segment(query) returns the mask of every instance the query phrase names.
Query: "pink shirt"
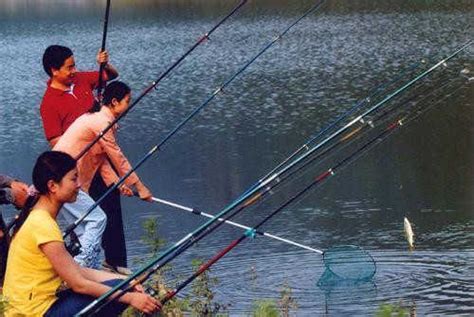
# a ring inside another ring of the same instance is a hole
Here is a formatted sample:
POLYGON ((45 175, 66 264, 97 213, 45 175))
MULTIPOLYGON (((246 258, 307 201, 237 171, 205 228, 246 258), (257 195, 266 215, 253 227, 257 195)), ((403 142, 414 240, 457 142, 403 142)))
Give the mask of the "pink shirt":
MULTIPOLYGON (((104 182, 109 186, 118 181, 118 177, 110 165, 107 157, 109 158, 116 171, 122 176, 131 170, 131 166, 116 142, 115 135, 117 127, 114 126, 79 160, 77 165, 80 183, 83 190, 88 192, 93 178, 96 172, 99 168, 104 182)), ((103 106, 99 112, 91 113, 86 113, 77 118, 60 138, 52 150, 66 152, 74 158, 78 156, 82 150, 96 138, 114 119, 112 112, 108 107, 103 106)), ((139 179, 136 173, 132 173, 125 181, 126 185, 131 186, 135 184, 139 179)))

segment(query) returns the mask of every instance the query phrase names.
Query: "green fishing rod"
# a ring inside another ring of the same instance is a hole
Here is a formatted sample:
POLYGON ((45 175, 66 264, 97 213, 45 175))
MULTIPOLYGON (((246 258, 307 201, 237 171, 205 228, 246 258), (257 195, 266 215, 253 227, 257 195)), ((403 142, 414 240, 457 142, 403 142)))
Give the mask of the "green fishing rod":
MULTIPOLYGON (((140 166, 186 123, 201 110, 221 92, 227 86, 261 56, 303 19, 320 8, 326 0, 320 0, 301 16, 292 23, 265 46, 251 59, 225 82, 222 86, 215 90, 213 94, 202 104, 198 107, 173 130, 157 145, 150 150, 138 163, 103 195, 96 203, 97 205, 110 192, 122 184, 127 177, 140 166)), ((94 301, 80 312, 77 316, 84 316, 93 308, 104 303, 106 299, 118 289, 122 288, 125 285, 132 279, 141 274, 153 266, 153 264, 149 264, 139 271, 135 273, 112 289, 94 301)), ((157 261, 170 254, 188 239, 192 238, 193 234, 203 230, 207 226, 208 226, 218 218, 214 218, 178 242, 162 254, 157 261)), ((69 234, 75 227, 81 221, 97 206, 95 204, 76 222, 68 228, 66 234, 69 234)))
MULTIPOLYGON (((117 117, 105 128, 97 135, 98 136, 82 150, 75 159, 78 160, 86 154, 109 130, 125 116, 152 90, 157 87, 157 86, 164 78, 168 76, 171 71, 181 64, 182 61, 189 55, 200 45, 210 39, 210 35, 218 28, 227 20, 232 16, 242 7, 247 3, 247 0, 241 0, 237 6, 232 9, 229 13, 216 24, 206 33, 197 40, 194 44, 165 71, 141 93, 127 109, 117 117)), ((103 46, 105 39, 104 35, 103 46)), ((101 88, 100 83, 98 88, 101 88)))
MULTIPOLYGON (((257 188, 245 195, 241 196, 226 207, 212 219, 184 237, 167 250, 163 252, 155 259, 108 292, 93 302, 77 315, 82 317, 84 313, 88 313, 91 309, 97 305, 101 305, 101 303, 113 293, 120 289, 127 284, 133 279, 143 274, 149 275, 145 272, 153 268, 153 270, 159 269, 162 265, 157 263, 166 258, 166 264, 176 256, 180 254, 199 240, 199 235, 210 227, 213 223, 217 221, 236 207, 243 204, 242 208, 249 206, 259 200, 262 194, 257 192, 272 181, 278 179, 279 176, 303 160, 330 140, 339 135, 357 122, 361 121, 364 117, 370 114, 401 93, 445 63, 467 48, 472 43, 470 41, 450 55, 420 74, 410 81, 390 94, 381 101, 345 126, 334 133, 328 138, 313 148, 312 150, 305 153, 278 172, 271 176, 271 179, 266 180, 257 188)), ((321 5, 321 2, 317 6, 321 5)))
MULTIPOLYGON (((160 301, 163 306, 171 299, 196 278, 208 269, 243 241, 248 238, 255 238, 257 232, 259 228, 284 209, 302 197, 315 187, 321 185, 340 170, 354 162, 376 146, 380 144, 401 127, 407 125, 440 102, 442 100, 433 100, 433 103, 421 111, 410 111, 415 114, 412 118, 409 113, 403 115, 387 125, 385 129, 355 151, 322 173, 315 177, 313 181, 275 210, 268 215, 256 225, 252 228, 247 230, 238 238, 234 240, 228 245, 211 258, 208 262, 201 264, 197 271, 181 283, 173 290, 168 292, 160 301)), ((370 280, 376 274, 376 267, 375 262, 371 256, 365 251, 355 246, 337 246, 321 252, 326 269, 334 275, 345 280, 362 281, 370 280)), ((226 220, 232 217, 228 216, 226 220)))

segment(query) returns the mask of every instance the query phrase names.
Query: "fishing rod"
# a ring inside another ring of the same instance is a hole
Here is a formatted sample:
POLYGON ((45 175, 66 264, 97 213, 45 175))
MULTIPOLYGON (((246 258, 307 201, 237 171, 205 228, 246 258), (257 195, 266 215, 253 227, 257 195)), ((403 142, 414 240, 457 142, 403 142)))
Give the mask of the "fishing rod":
MULTIPOLYGON (((303 160, 323 145, 320 143, 311 150, 307 152, 278 172, 271 176, 271 179, 263 182, 255 189, 245 195, 240 196, 226 207, 213 218, 190 233, 180 240, 138 271, 131 275, 125 280, 93 302, 77 315, 80 316, 88 312, 94 307, 102 304, 113 293, 120 289, 134 279, 143 274, 148 275, 147 271, 152 268, 155 270, 160 268, 164 264, 157 263, 169 256, 164 263, 167 263, 195 243, 200 240, 199 235, 206 230, 209 230, 210 226, 236 207, 242 205, 240 210, 253 204, 261 198, 262 194, 257 192, 272 181, 277 180, 279 176, 303 160), (170 254, 174 252, 174 256, 170 254)), ((468 42, 456 51, 436 64, 417 76, 402 87, 398 89, 362 115, 358 116, 357 120, 352 120, 350 124, 346 125, 344 129, 340 129, 334 134, 324 141, 324 143, 345 131, 356 122, 360 121, 367 115, 373 112, 387 102, 395 97, 418 81, 425 77, 447 61, 451 59, 469 46, 472 42, 468 42)))
MULTIPOLYGON (((220 87, 201 105, 197 108, 172 131, 164 139, 160 144, 154 147, 126 174, 101 197, 98 201, 99 202, 114 189, 122 183, 133 171, 144 163, 153 153, 157 151, 159 147, 173 135, 187 122, 203 108, 219 93, 245 70, 279 40, 291 30, 294 26, 311 13, 316 12, 325 2, 325 0, 320 0, 301 16, 292 23, 264 47, 259 52, 234 74, 220 87)), ((179 241, 162 255, 158 261, 163 257, 169 254, 188 239, 192 237, 193 233, 197 233, 217 219, 218 218, 214 218, 183 239, 179 241)), ((111 290, 95 300, 77 315, 80 316, 87 313, 94 306, 102 304, 114 291, 111 290)), ((154 265, 148 265, 139 272, 130 275, 136 277, 154 265)), ((118 284, 114 289, 122 288, 127 282, 123 282, 118 284)), ((93 210, 96 206, 92 206, 86 213, 85 216, 93 210)), ((85 217, 81 217, 80 222, 85 217)), ((65 233, 69 233, 72 229, 65 233)))
MULTIPOLYGON (((407 116, 403 116, 387 125, 384 130, 354 152, 322 173, 315 177, 313 181, 279 207, 272 212, 251 229, 247 230, 238 238, 234 240, 227 246, 211 258, 208 262, 201 264, 197 271, 171 291, 167 292, 164 298, 160 299, 162 306, 196 278, 208 269, 243 241, 248 238, 254 238, 259 228, 289 205, 301 198, 306 194, 314 187, 322 184, 335 174, 339 170, 354 162, 360 157, 381 143, 402 126, 405 126, 433 107, 435 105, 429 105, 425 110, 411 118, 407 116)), ((340 246, 329 250, 322 253, 326 268, 336 275, 340 272, 346 274, 340 270, 343 263, 347 269, 348 261, 351 266, 358 266, 373 265, 373 270, 368 271, 371 279, 375 272, 376 268, 373 258, 368 254, 361 253, 356 248, 347 248, 347 246, 340 246), (358 258, 361 256, 365 257, 365 259, 358 258)), ((356 275, 356 280, 359 280, 360 276, 356 275)), ((353 270, 350 274, 359 270, 353 270)))
MULTIPOLYGON (((194 45, 193 45, 164 72, 142 92, 126 110, 117 117, 105 128, 97 135, 95 139, 84 148, 78 155, 75 159, 78 160, 88 152, 104 135, 130 111, 152 90, 157 87, 158 84, 190 54, 200 45, 210 39, 210 35, 218 28, 227 20, 232 16, 242 7, 247 3, 247 0, 241 0, 237 6, 232 9, 229 13, 216 24, 206 33, 197 40, 194 45)), ((104 45, 105 36, 103 42, 104 45)))
MULTIPOLYGON (((103 30, 103 34, 101 46, 101 52, 104 52, 106 48, 106 43, 108 24, 111 1, 112 0, 107 0, 106 4, 106 8, 105 12, 103 30)), ((99 67, 98 87, 97 88, 97 99, 96 101, 99 106, 102 104, 102 97, 103 79, 102 74, 104 70, 106 63, 102 62, 99 67)))
MULTIPOLYGON (((152 201, 161 204, 173 207, 177 209, 189 212, 193 214, 202 216, 213 219, 216 216, 203 212, 199 211, 193 208, 188 207, 178 204, 177 203, 154 197, 152 197, 152 201)), ((274 239, 285 243, 305 249, 322 255, 322 251, 281 237, 263 231, 257 230, 256 234, 274 239)), ((218 221, 224 222, 235 227, 243 229, 250 230, 251 228, 247 226, 228 220, 222 218, 218 218, 218 221)))

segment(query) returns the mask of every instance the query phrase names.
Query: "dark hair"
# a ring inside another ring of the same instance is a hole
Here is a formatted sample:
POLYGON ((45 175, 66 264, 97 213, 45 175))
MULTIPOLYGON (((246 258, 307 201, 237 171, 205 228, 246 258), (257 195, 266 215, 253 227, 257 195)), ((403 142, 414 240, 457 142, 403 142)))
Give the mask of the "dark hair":
POLYGON ((68 47, 57 45, 50 45, 45 51, 43 55, 43 67, 46 73, 52 78, 52 73, 51 68, 58 69, 64 64, 65 60, 73 55, 73 52, 68 47))
POLYGON ((107 85, 104 92, 103 97, 102 104, 107 105, 111 104, 112 100, 114 98, 120 101, 128 94, 132 91, 131 90, 130 87, 126 84, 120 81, 114 81, 107 85))
MULTIPOLYGON (((44 195, 49 192, 47 185, 48 181, 52 180, 59 183, 65 175, 76 167, 76 162, 70 155, 63 152, 55 151, 46 151, 39 156, 34 166, 32 175, 33 183, 36 189, 40 194, 44 195)), ((33 199, 28 202, 19 214, 15 222, 15 226, 13 234, 16 234, 28 216, 37 199, 33 199)))
POLYGON ((76 161, 68 154, 63 152, 57 151, 46 151, 39 156, 33 169, 32 177, 33 183, 36 189, 39 193, 44 195, 48 193, 48 187, 47 185, 48 181, 52 180, 56 182, 60 182, 65 175, 76 167, 76 161))

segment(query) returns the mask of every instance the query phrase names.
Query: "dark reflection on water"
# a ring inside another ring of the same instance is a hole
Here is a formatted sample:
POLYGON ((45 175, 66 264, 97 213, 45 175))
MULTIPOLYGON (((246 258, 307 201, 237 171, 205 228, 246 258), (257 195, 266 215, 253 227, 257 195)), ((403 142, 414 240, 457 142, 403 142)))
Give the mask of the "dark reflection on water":
MULTIPOLYGON (((381 303, 399 303, 416 310, 419 315, 467 314, 473 311, 474 184, 473 179, 473 92, 472 83, 442 101, 437 107, 406 127, 322 186, 269 222, 264 230, 324 250, 337 244, 356 244, 368 249, 378 263, 374 285, 323 291, 315 285, 324 268, 321 257, 271 240, 260 238, 244 243, 215 266, 212 272, 222 280, 216 294, 219 301, 232 304, 231 315, 246 314, 256 298, 276 298, 283 281, 288 281, 299 304, 298 316, 355 314, 372 315, 381 303), (404 215, 414 224, 416 251, 408 253, 402 232, 404 215)), ((286 37, 246 71, 166 145, 160 153, 141 168, 139 173, 159 197, 209 212, 218 211, 298 146, 374 87, 395 78, 410 65, 424 58, 445 55, 472 37, 473 1, 329 1, 321 12, 305 19, 286 37)), ((34 157, 46 149, 38 109, 46 79, 40 65, 42 52, 51 42, 72 46, 80 69, 95 68, 94 56, 100 44, 103 1, 0 1, 0 72, 2 76, 0 94, 0 170, 29 181, 34 157)), ((119 138, 124 152, 135 162, 151 147, 289 23, 311 5, 313 1, 252 1, 241 13, 219 29, 208 43, 198 49, 121 123, 119 138)), ((234 1, 114 1, 108 40, 112 61, 137 95, 232 6, 234 1)), ((171 245, 206 220, 165 207, 124 199, 127 242, 132 260, 149 252, 140 240, 143 219, 158 217, 162 234, 171 245)), ((227 228, 214 233, 175 261, 175 271, 188 273, 191 258, 207 258, 240 234, 240 230, 227 228)), ((239 215, 237 221, 252 225, 327 166, 323 164, 276 191, 268 201, 239 215)), ((460 69, 473 66, 472 48, 449 64, 447 79, 438 71, 423 84, 393 102, 399 103, 429 87, 435 87, 447 80, 455 80, 460 69)))

